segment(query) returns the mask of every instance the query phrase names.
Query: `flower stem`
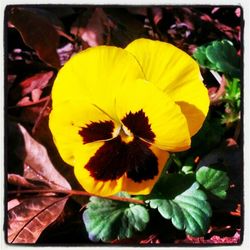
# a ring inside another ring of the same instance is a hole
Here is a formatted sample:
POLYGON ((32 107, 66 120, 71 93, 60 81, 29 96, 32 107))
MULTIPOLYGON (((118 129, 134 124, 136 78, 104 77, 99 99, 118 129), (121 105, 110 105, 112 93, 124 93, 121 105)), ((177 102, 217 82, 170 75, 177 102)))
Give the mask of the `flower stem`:
POLYGON ((9 191, 8 194, 20 194, 39 193, 51 193, 60 194, 64 194, 72 196, 74 195, 87 196, 94 196, 105 199, 109 199, 123 202, 127 202, 137 204, 145 205, 145 202, 142 200, 140 200, 132 198, 121 197, 117 196, 113 196, 103 197, 91 194, 87 192, 78 190, 63 190, 45 189, 39 189, 35 190, 25 190, 9 191))

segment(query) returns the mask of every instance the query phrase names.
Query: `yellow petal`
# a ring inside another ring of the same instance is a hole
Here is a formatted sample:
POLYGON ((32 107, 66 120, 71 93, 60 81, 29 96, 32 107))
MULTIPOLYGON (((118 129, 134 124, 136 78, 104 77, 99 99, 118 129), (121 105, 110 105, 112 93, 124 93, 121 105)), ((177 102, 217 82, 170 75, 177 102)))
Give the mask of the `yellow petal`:
POLYGON ((72 99, 74 100, 64 102, 59 104, 53 108, 50 115, 49 124, 50 128, 52 132, 55 143, 62 158, 70 165, 74 165, 74 152, 75 148, 81 146, 86 143, 97 141, 108 140, 118 135, 120 129, 120 125, 113 120, 106 114, 96 106, 84 100, 80 100, 72 99))
POLYGON ((75 99, 89 99, 94 104, 102 108, 107 113, 115 119, 114 114, 114 95, 116 91, 124 82, 131 81, 140 77, 144 77, 140 66, 132 55, 126 51, 120 48, 108 46, 97 46, 99 47, 90 48, 77 54, 70 59, 59 72, 53 86, 52 93, 53 107, 60 105, 64 101, 75 99))
POLYGON ((122 189, 129 193, 133 195, 139 195, 137 194, 145 195, 149 194, 161 175, 163 169, 169 157, 169 153, 165 151, 158 149, 157 147, 151 146, 150 148, 154 154, 157 158, 158 162, 158 175, 154 177, 155 178, 149 180, 145 180, 139 183, 132 180, 125 175, 123 182, 123 187, 122 189))
POLYGON ((180 151, 188 149, 190 145, 190 136, 186 119, 179 107, 173 100, 151 83, 143 80, 137 80, 137 81, 124 84, 118 91, 116 101, 116 111, 121 123, 122 123, 124 132, 129 136, 131 132, 135 136, 139 137, 148 142, 163 150, 172 151, 180 151))
POLYGON ((138 39, 129 44, 126 48, 126 50, 133 54, 137 59, 143 69, 146 79, 152 82, 172 98, 176 102, 181 106, 182 111, 186 117, 191 135, 195 134, 201 126, 207 114, 209 105, 209 100, 207 90, 202 82, 198 64, 187 54, 181 50, 170 44, 163 42, 146 39, 138 39), (193 122, 195 116, 195 124, 193 122))
MULTIPOLYGON (((115 180, 111 180, 105 181, 97 180, 93 177, 91 176, 91 172, 86 169, 85 167, 91 158, 95 156, 96 152, 104 145, 104 142, 94 142, 92 143, 86 144, 77 150, 75 155, 76 158, 74 170, 75 175, 78 181, 86 191, 92 194, 98 195, 101 196, 109 196, 119 192, 122 190, 123 181, 124 177, 122 175, 119 179, 115 180)), ((109 156, 112 157, 112 155, 109 156)), ((102 166, 105 167, 105 165, 102 166)))

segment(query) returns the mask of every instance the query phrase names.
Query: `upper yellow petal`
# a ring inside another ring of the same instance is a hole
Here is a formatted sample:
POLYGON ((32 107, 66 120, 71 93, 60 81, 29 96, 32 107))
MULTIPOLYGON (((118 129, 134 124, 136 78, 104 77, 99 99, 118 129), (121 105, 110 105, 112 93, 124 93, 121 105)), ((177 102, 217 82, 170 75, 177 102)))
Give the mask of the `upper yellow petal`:
POLYGON ((116 104, 116 111, 121 123, 123 124, 123 129, 127 134, 131 133, 150 143, 152 143, 157 147, 163 150, 174 151, 180 151, 188 149, 190 145, 190 137, 187 122, 179 107, 173 100, 151 83, 144 80, 137 80, 137 81, 124 84, 117 93, 116 104))
POLYGON ((133 54, 137 59, 143 69, 146 79, 152 82, 170 96, 173 100, 179 104, 187 120, 189 128, 190 134, 193 135, 199 130, 208 112, 209 102, 208 94, 207 90, 202 82, 198 64, 187 54, 181 50, 170 44, 163 42, 146 39, 138 39, 129 44, 126 48, 126 50, 133 54))
POLYGON ((99 47, 90 48, 75 55, 69 60, 59 72, 53 86, 52 93, 53 107, 60 105, 63 102, 67 100, 78 99, 89 99, 94 104, 103 109, 107 113, 115 119, 114 115, 114 96, 117 88, 119 88, 124 82, 131 81, 139 77, 143 77, 143 73, 135 58, 128 52, 120 48, 109 46, 97 46, 99 47))

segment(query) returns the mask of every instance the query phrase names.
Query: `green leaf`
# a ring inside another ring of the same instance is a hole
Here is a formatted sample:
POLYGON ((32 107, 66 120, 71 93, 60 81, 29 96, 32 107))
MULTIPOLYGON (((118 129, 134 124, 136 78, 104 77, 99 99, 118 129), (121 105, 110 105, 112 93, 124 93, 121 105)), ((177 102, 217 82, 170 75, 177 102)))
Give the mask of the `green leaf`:
MULTIPOLYGON (((168 197, 163 195, 161 198, 157 197, 147 200, 151 208, 155 209, 157 208, 160 214, 166 219, 171 219, 172 223, 176 228, 180 230, 184 230, 187 234, 198 237, 203 235, 207 232, 209 225, 209 218, 211 215, 211 209, 209 204, 206 200, 206 196, 204 192, 198 189, 200 185, 196 182, 186 190, 172 199, 168 197)), ((177 179, 175 185, 179 184, 177 179)), ((165 188, 168 189, 167 185, 165 188)))
POLYGON ((216 118, 213 114, 213 113, 209 112, 206 119, 205 120, 202 127, 197 134, 192 137, 192 141, 191 148, 194 152, 195 150, 196 155, 203 155, 210 151, 220 144, 223 139, 225 132, 225 126, 221 126, 221 120, 216 118))
MULTIPOLYGON (((94 241, 96 242, 100 240, 106 242, 111 241, 117 239, 121 239, 130 238, 134 235, 136 231, 140 231, 144 230, 146 226, 149 221, 149 215, 147 210, 144 206, 128 203, 116 201, 100 198, 95 197, 91 197, 89 202, 87 208, 83 214, 83 220, 85 224, 90 240, 94 241)), ((120 193, 120 196, 130 197, 125 193, 120 193)))
POLYGON ((225 40, 218 41, 214 41, 205 45, 199 47, 193 55, 200 65, 207 68, 221 72, 231 77, 234 77, 239 78, 240 76, 240 58, 237 54, 237 52, 233 45, 230 41, 223 39, 225 40))
POLYGON ((229 186, 229 179, 226 172, 222 170, 213 168, 214 167, 210 167, 202 166, 196 173, 196 179, 203 187, 214 195, 218 197, 223 199, 225 198, 227 193, 226 192, 229 186))
POLYGON ((239 79, 235 78, 231 79, 228 79, 228 83, 225 88, 226 92, 224 96, 224 101, 228 102, 230 105, 234 110, 234 112, 239 112, 240 110, 240 104, 239 106, 241 99, 241 94, 240 83, 239 79))
POLYGON ((197 60, 200 65, 207 68, 216 70, 217 69, 213 63, 211 62, 210 61, 207 56, 206 51, 206 47, 205 45, 203 46, 198 47, 196 51, 194 52, 193 57, 197 60))
POLYGON ((156 184, 152 192, 149 196, 150 197, 154 197, 163 196, 168 198, 169 199, 173 199, 178 195, 182 193, 190 187, 192 186, 192 185, 195 181, 195 176, 192 174, 187 174, 171 173, 173 174, 162 175, 160 179, 156 184))

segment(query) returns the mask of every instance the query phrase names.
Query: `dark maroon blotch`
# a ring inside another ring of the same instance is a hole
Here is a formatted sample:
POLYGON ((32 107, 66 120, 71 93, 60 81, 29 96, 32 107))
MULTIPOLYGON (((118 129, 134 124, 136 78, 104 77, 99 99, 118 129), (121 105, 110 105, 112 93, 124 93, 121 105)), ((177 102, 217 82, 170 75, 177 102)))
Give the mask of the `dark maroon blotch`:
POLYGON ((100 140, 104 140, 112 138, 112 134, 114 127, 114 123, 111 121, 105 121, 101 122, 93 122, 87 125, 85 126, 87 127, 82 127, 79 133, 83 138, 83 142, 86 143, 88 143, 100 140))
POLYGON ((86 165, 85 168, 90 171, 90 175, 97 180, 104 181, 114 180, 118 179, 126 172, 128 177, 134 181, 139 183, 144 180, 153 179, 158 173, 158 163, 157 158, 149 148, 149 145, 138 138, 134 138, 134 140, 127 144, 121 140, 120 135, 118 137, 112 140, 105 142, 103 146, 99 148, 95 154, 89 161, 86 165))
POLYGON ((122 120, 122 123, 136 136, 140 137, 150 142, 154 142, 155 134, 152 132, 150 123, 149 122, 148 118, 142 110, 139 111, 134 113, 129 112, 122 120))

